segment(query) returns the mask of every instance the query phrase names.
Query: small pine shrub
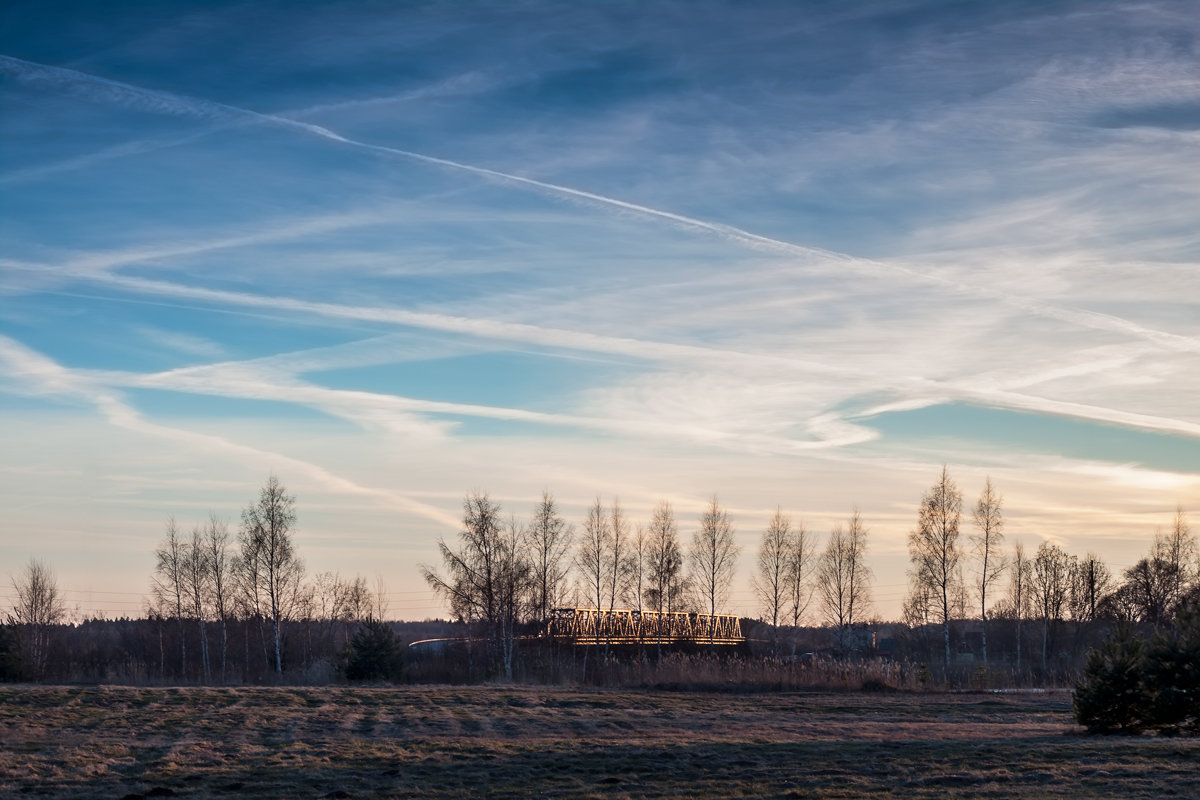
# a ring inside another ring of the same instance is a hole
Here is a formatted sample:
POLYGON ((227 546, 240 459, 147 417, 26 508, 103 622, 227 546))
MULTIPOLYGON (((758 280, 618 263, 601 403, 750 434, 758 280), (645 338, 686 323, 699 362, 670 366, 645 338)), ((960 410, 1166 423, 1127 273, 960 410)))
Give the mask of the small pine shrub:
POLYGON ((1145 644, 1128 626, 1123 624, 1117 626, 1100 648, 1089 651, 1082 679, 1074 690, 1073 701, 1076 719, 1091 732, 1101 733, 1124 732, 1138 732, 1144 728, 1148 702, 1143 682, 1145 644))
POLYGON ((383 681, 396 682, 402 679, 404 666, 403 645, 387 625, 378 620, 366 620, 347 644, 341 658, 341 672, 348 681, 383 681))
POLYGON ((932 681, 933 677, 926 664, 923 663, 919 665, 917 677, 922 689, 928 689, 932 681))
POLYGON ((1155 730, 1165 735, 1200 735, 1200 602, 1199 598, 1186 601, 1176 609, 1176 621, 1173 630, 1157 630, 1148 646, 1128 625, 1118 625, 1100 648, 1089 652, 1083 678, 1075 688, 1074 707, 1077 721, 1091 732, 1104 733, 1155 730))
POLYGON ((1178 635, 1168 637, 1160 632, 1155 634, 1145 654, 1145 680, 1148 697, 1148 723, 1168 735, 1200 733, 1200 607, 1194 605, 1178 611, 1178 635))
POLYGON ((19 643, 16 632, 12 627, 0 623, 0 682, 18 681, 24 678, 19 643))

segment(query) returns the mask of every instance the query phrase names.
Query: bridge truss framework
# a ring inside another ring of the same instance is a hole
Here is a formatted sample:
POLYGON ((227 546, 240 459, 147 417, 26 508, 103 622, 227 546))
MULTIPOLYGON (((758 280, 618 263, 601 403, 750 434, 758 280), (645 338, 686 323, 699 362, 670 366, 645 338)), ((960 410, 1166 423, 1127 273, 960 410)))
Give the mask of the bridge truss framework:
POLYGON ((645 610, 582 608, 555 608, 547 625, 547 635, 551 638, 570 641, 577 645, 620 644, 665 645, 687 643, 728 646, 745 643, 738 616, 683 612, 661 612, 645 610))

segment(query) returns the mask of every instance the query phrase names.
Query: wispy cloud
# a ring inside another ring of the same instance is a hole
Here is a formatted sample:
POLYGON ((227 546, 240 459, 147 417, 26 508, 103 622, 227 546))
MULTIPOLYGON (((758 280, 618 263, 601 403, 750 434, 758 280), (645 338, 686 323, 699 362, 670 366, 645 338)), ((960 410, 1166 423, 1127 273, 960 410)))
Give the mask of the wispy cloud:
MULTIPOLYGON (((574 350, 620 356, 664 364, 728 364, 731 393, 705 376, 679 383, 685 372, 655 373, 640 383, 601 394, 593 408, 601 414, 562 418, 474 408, 468 414, 590 427, 636 429, 641 427, 680 432, 714 443, 731 442, 736 446, 802 449, 868 442, 874 435, 852 422, 851 418, 954 401, 978 402, 991 406, 1041 412, 1195 436, 1200 434, 1200 423, 1012 391, 1031 380, 1014 375, 1001 382, 976 371, 948 379, 918 378, 898 372, 855 366, 853 361, 836 367, 787 354, 768 354, 607 336, 531 325, 408 311, 396 308, 325 303, 201 288, 167 282, 86 272, 74 273, 106 285, 139 292, 230 305, 404 326, 466 335, 485 341, 523 342, 554 350, 574 350), (857 412, 850 405, 836 415, 830 411, 858 394, 866 395, 883 390, 893 392, 903 399, 857 412), (789 376, 773 402, 762 387, 773 383, 769 374, 789 376), (799 426, 800 436, 785 433, 763 438, 755 430, 786 429, 799 426), (816 392, 806 377, 822 381, 829 377, 838 379, 816 392), (754 409, 769 410, 769 417, 757 417, 754 409), (716 420, 738 421, 734 427, 716 420)), ((438 413, 468 413, 467 407, 428 405, 421 410, 438 413)), ((1101 373, 1099 368, 1075 372, 1101 373)))
POLYGON ((216 451, 252 460, 277 469, 286 469, 336 492, 371 499, 379 503, 421 516, 450 527, 457 526, 457 520, 440 509, 412 499, 400 492, 360 485, 315 464, 275 452, 268 452, 218 436, 158 424, 145 419, 117 393, 103 388, 100 384, 81 376, 38 353, 5 336, 0 335, 0 359, 4 362, 5 372, 18 378, 26 391, 38 395, 59 396, 76 401, 85 401, 95 406, 110 425, 132 432, 147 435, 201 451, 216 451))
POLYGON ((224 347, 216 341, 202 337, 178 332, 155 326, 140 325, 135 328, 135 334, 140 338, 168 348, 185 355, 209 359, 221 358, 225 353, 224 347))

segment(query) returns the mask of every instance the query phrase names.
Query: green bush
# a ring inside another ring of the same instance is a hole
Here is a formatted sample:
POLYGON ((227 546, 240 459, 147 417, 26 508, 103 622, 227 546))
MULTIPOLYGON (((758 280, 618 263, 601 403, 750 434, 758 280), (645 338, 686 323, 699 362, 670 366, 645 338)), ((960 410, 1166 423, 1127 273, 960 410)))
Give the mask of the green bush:
POLYGON ((382 622, 374 620, 366 620, 344 648, 341 661, 341 670, 346 679, 352 681, 400 681, 403 675, 403 645, 388 626, 382 622))

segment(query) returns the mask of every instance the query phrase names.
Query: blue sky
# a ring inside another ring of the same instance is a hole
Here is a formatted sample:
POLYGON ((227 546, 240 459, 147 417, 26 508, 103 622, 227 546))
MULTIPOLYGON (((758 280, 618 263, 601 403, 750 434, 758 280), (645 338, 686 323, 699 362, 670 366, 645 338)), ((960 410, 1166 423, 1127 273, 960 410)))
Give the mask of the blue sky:
POLYGON ((484 488, 520 517, 546 487, 576 520, 594 496, 615 497, 639 520, 663 497, 675 503, 685 540, 714 491, 730 507, 744 552, 733 604, 753 613, 748 575, 759 533, 777 504, 821 535, 857 506, 871 529, 877 612, 894 616, 904 591, 905 543, 920 495, 946 463, 971 502, 989 474, 1006 498, 1010 539, 1035 547, 1042 538, 1128 566, 1179 506, 1200 507, 1200 92, 1195 5, 1181 3, 310 3, 15 3, 0 9, 0 495, 0 572, 15 572, 30 555, 47 559, 82 612, 136 613, 168 514, 187 526, 214 512, 233 521, 271 471, 299 497, 298 543, 310 569, 383 576, 400 617, 440 613, 417 575, 439 536, 453 537, 463 493, 484 488))

